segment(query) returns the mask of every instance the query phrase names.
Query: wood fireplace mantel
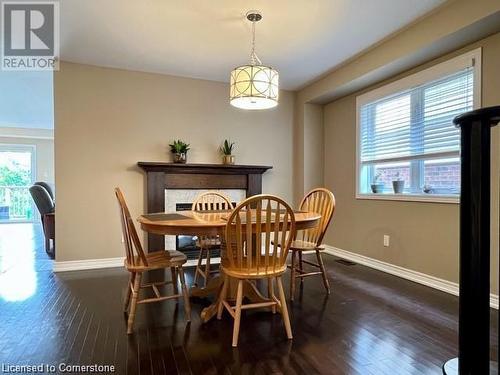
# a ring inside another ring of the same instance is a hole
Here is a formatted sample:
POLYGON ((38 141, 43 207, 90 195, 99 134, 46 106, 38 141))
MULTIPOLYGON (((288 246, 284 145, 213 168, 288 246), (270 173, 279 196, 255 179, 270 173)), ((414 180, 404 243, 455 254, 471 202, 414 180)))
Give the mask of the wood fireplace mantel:
MULTIPOLYGON (((262 174, 273 167, 271 166, 242 165, 204 164, 178 164, 163 162, 138 162, 138 166, 146 172, 147 184, 147 213, 161 212, 165 212, 165 189, 240 189, 245 190, 247 197, 262 193, 262 174)), ((152 234, 148 234, 148 250, 160 250, 164 249, 165 245, 164 237, 152 234)))

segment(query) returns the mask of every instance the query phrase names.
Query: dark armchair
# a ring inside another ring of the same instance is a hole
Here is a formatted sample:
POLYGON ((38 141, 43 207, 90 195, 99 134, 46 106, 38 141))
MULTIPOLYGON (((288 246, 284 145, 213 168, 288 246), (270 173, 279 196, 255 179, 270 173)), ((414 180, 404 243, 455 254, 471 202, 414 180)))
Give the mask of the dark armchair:
POLYGON ((55 199, 54 194, 52 188, 48 183, 42 181, 38 181, 34 183, 34 185, 38 185, 44 187, 47 191, 51 198, 54 203, 55 201, 55 199))
POLYGON ((55 206, 52 194, 52 191, 46 183, 38 183, 38 182, 29 188, 30 193, 34 202, 38 209, 40 214, 45 238, 45 249, 48 255, 53 259, 55 255, 55 206), (53 245, 51 248, 51 241, 52 240, 53 245), (48 189, 44 186, 47 185, 48 189))

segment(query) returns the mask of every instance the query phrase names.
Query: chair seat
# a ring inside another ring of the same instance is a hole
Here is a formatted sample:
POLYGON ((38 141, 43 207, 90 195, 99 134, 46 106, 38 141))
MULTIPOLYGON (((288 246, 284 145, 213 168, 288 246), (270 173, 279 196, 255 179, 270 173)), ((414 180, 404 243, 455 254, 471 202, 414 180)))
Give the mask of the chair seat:
POLYGON ((153 269, 168 268, 174 266, 178 266, 184 264, 187 260, 187 256, 181 252, 173 250, 169 250, 165 251, 155 251, 145 254, 148 264, 147 266, 143 264, 142 259, 138 256, 134 256, 134 264, 128 264, 126 259, 125 262, 125 266, 128 270, 133 271, 141 271, 153 269))
MULTIPOLYGON (((316 243, 300 240, 295 240, 291 242, 290 250, 301 251, 322 250, 324 250, 324 246, 317 246, 316 243)), ((274 241, 271 242, 274 244, 274 241)), ((277 245, 280 246, 280 244, 277 245)))
POLYGON ((249 279, 260 278, 275 277, 281 275, 286 272, 287 266, 286 264, 278 267, 273 268, 270 266, 268 266, 267 272, 265 266, 264 259, 261 260, 258 270, 256 265, 249 269, 248 268, 238 269, 234 267, 231 267, 229 260, 223 258, 221 264, 221 271, 228 276, 240 279, 249 279))
POLYGON ((324 246, 319 246, 318 247, 316 243, 300 240, 294 240, 291 245, 290 248, 291 250, 300 251, 320 250, 324 250, 324 246))

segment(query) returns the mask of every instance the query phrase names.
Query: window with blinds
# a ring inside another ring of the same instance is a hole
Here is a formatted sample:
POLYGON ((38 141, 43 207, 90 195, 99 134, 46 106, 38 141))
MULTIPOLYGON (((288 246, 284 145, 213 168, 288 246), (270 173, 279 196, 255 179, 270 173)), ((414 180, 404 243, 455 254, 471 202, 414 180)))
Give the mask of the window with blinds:
POLYGON ((455 127, 452 121, 457 115, 472 110, 477 102, 475 97, 478 62, 478 56, 469 54, 442 64, 366 94, 358 98, 357 104, 358 120, 358 194, 382 196, 388 195, 439 196, 457 197, 460 192, 460 130, 455 127))

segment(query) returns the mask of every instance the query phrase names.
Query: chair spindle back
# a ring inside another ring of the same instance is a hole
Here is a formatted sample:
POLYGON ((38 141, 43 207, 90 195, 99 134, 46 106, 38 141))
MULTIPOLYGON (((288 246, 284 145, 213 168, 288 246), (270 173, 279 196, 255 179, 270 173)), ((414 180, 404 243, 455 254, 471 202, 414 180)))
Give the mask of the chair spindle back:
POLYGON ((284 267, 289 249, 296 232, 295 215, 290 206, 280 198, 270 195, 257 195, 247 199, 239 204, 229 216, 225 232, 226 257, 231 268, 242 273, 248 272, 257 275, 264 275, 278 271, 284 267), (256 223, 254 231, 251 224, 256 223))
POLYGON ((211 191, 200 194, 192 204, 192 211, 207 211, 214 210, 212 211, 225 210, 229 210, 233 209, 233 205, 228 197, 221 193, 212 191, 211 191))
MULTIPOLYGON (((192 211, 210 211, 231 210, 234 208, 229 198, 225 195, 221 193, 213 191, 209 191, 201 194, 196 198, 192 205, 192 211)), ((200 236, 199 240, 215 244, 219 237, 217 236, 200 236)))
POLYGON ((321 245, 325 234, 330 222, 335 209, 335 198, 332 192, 324 188, 317 188, 310 191, 303 199, 300 205, 300 210, 314 212, 320 214, 321 218, 319 223, 316 227, 309 229, 300 231, 297 235, 297 239, 302 241, 315 243, 317 246, 321 245))
POLYGON ((120 188, 115 188, 115 193, 119 204, 121 223, 126 255, 127 264, 133 266, 137 265, 136 259, 136 254, 137 254, 143 265, 148 266, 147 260, 132 219, 123 194, 120 188))

